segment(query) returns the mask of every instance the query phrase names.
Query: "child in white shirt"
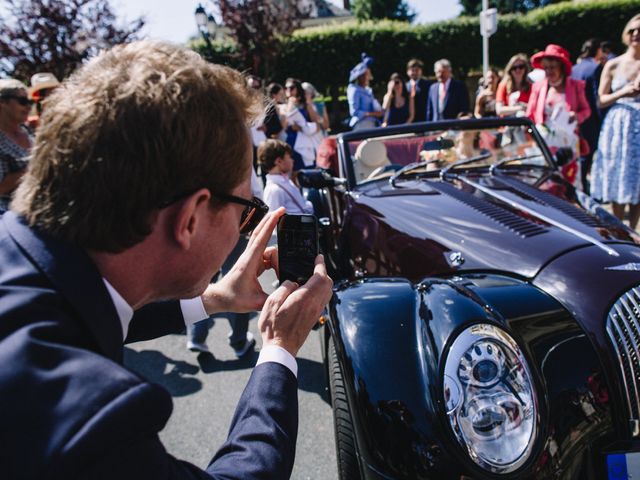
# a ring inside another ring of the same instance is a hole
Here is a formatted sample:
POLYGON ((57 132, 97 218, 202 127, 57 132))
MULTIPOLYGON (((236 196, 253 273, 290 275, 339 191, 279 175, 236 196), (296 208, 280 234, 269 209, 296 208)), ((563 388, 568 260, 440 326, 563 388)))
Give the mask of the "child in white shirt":
POLYGON ((291 147, 283 141, 275 139, 268 139, 259 146, 258 153, 258 162, 264 171, 268 172, 266 176, 266 184, 264 190, 264 202, 268 205, 270 212, 284 206, 288 214, 313 214, 313 205, 301 195, 299 188, 291 180, 289 176, 293 169, 294 162, 291 153, 291 147))

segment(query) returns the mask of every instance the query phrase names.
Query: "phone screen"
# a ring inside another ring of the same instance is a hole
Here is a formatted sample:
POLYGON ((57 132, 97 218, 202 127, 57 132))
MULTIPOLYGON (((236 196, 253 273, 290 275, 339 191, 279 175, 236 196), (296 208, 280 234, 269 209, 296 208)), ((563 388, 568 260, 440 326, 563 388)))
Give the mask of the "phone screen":
POLYGON ((279 277, 280 283, 289 280, 302 285, 313 275, 315 258, 318 254, 318 235, 317 220, 314 215, 284 215, 279 221, 277 230, 279 263, 279 277))

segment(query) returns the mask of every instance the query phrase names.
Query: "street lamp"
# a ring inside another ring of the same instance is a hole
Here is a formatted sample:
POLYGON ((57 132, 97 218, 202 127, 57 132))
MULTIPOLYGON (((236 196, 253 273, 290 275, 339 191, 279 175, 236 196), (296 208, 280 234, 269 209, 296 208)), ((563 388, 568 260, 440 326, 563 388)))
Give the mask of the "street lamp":
POLYGON ((195 11, 195 19, 197 27, 202 36, 205 41, 208 55, 211 58, 213 58, 213 48, 211 42, 211 38, 215 39, 217 27, 215 20, 211 14, 208 15, 203 6, 199 4, 195 11))

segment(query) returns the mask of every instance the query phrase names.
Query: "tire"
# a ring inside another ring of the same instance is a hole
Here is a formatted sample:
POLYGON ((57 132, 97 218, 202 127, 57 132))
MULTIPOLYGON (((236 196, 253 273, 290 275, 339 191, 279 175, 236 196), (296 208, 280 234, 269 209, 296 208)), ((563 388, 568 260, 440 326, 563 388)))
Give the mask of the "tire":
POLYGON ((352 417, 347 398, 345 386, 340 365, 338 360, 333 339, 330 335, 328 343, 328 361, 329 385, 332 402, 338 475, 339 480, 363 480, 360 469, 359 458, 353 425, 352 417))

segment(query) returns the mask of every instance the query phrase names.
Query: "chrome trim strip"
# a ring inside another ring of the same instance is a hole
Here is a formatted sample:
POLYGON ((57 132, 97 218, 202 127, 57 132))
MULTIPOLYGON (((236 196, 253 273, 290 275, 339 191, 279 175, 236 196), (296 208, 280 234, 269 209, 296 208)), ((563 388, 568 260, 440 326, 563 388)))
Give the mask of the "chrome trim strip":
POLYGON ((615 338, 616 334, 613 332, 615 323, 612 321, 612 317, 610 315, 609 320, 607 327, 607 332, 612 342, 614 348, 616 352, 620 366, 624 387, 625 394, 627 401, 629 412, 631 415, 632 409, 631 399, 628 394, 629 388, 626 376, 624 370, 622 359, 622 354, 615 338))
MULTIPOLYGON (((634 345, 631 336, 631 327, 623 312, 621 312, 620 300, 614 306, 616 312, 628 334, 628 335, 622 337, 627 355, 627 365, 631 374, 633 383, 633 391, 631 392, 627 389, 627 396, 629 399, 630 405, 632 403, 631 394, 635 394, 635 408, 632 408, 631 413, 638 412, 638 395, 639 393, 637 375, 633 360, 634 355, 637 359, 637 349, 634 349, 634 345), (635 350, 630 350, 630 348, 635 350)), ((615 323, 619 328, 620 324, 615 323)))
MULTIPOLYGON (((632 402, 631 398, 629 394, 629 380, 626 375, 624 365, 623 356, 620 352, 620 348, 614 340, 618 354, 619 361, 624 384, 625 384, 625 392, 627 400, 629 411, 630 416, 633 416, 634 406, 632 402)), ((617 335, 621 340, 622 347, 624 348, 626 357, 628 360, 629 355, 623 335, 619 328, 618 324, 614 321, 612 322, 613 326, 616 330, 617 335)))
POLYGON ((455 178, 466 184, 475 188, 486 194, 506 203, 511 206, 527 213, 535 217, 568 233, 578 237, 594 245, 603 250, 612 256, 620 256, 618 252, 591 236, 583 233, 573 228, 567 226, 539 212, 494 191, 462 176, 458 175, 455 178))

